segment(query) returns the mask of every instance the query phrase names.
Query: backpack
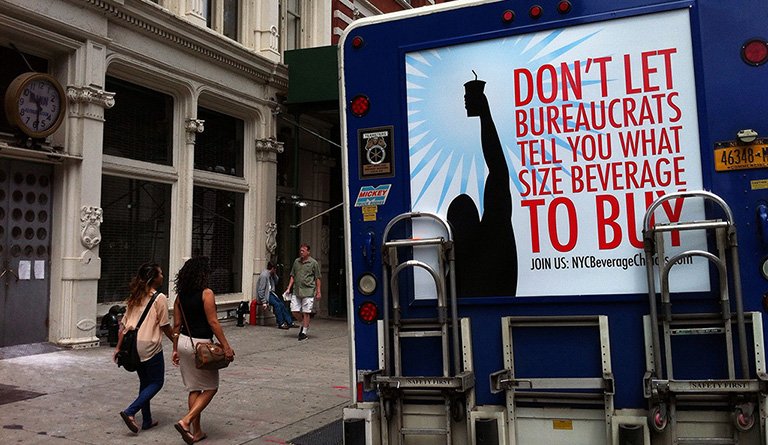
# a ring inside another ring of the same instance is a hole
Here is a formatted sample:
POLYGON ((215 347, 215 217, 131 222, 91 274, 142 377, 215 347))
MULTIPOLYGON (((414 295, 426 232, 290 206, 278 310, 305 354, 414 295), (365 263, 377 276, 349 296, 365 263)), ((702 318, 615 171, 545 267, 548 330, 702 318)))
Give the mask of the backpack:
POLYGON ((137 330, 131 330, 124 333, 120 349, 117 355, 117 363, 118 367, 123 367, 126 371, 135 372, 140 362, 140 359, 137 348, 137 330))
POLYGON ((116 358, 117 366, 122 367, 127 371, 131 372, 135 372, 141 362, 138 352, 137 345, 137 333, 147 315, 150 308, 154 302, 158 292, 155 292, 146 307, 135 329, 127 331, 123 335, 122 341, 116 358))

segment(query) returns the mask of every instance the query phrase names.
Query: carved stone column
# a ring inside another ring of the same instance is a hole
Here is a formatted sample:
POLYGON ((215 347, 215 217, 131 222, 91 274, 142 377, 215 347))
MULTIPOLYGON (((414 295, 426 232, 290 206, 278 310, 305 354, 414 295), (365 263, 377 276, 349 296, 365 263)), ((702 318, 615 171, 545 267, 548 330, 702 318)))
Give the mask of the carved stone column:
POLYGON ((283 142, 279 142, 273 137, 262 139, 257 139, 255 147, 257 160, 261 162, 270 162, 276 164, 277 162, 277 154, 283 153, 283 142))
POLYGON ((52 227, 52 264, 49 321, 49 342, 72 347, 84 347, 99 346, 96 331, 98 281, 101 275, 101 264, 99 255, 100 225, 102 220, 101 193, 103 154, 104 110, 115 105, 115 94, 104 90, 104 80, 106 49, 102 44, 87 40, 72 56, 66 65, 72 70, 66 92, 68 102, 66 123, 67 127, 65 146, 67 153, 82 157, 81 161, 62 164, 54 177, 54 215, 61 223, 52 227))
POLYGON ((71 105, 88 104, 94 104, 104 109, 108 109, 113 107, 115 103, 115 93, 95 88, 91 86, 80 86, 82 87, 67 86, 67 97, 71 105))
POLYGON ((207 0, 183 0, 185 4, 184 14, 187 20, 200 26, 206 26, 206 18, 204 14, 204 2, 207 0))
POLYGON ((193 118, 187 118, 185 122, 186 140, 186 144, 194 144, 196 140, 196 134, 204 132, 204 120, 193 118))
POLYGON ((183 133, 179 139, 182 147, 178 152, 176 163, 179 171, 176 190, 177 196, 172 201, 172 219, 174 229, 171 234, 170 253, 172 267, 180 268, 185 260, 191 256, 192 236, 193 229, 192 225, 193 209, 191 204, 194 198, 194 162, 196 137, 205 131, 205 121, 196 117, 197 109, 197 102, 195 97, 186 97, 181 100, 182 116, 189 116, 184 119, 179 129, 183 133))
POLYGON ((258 185, 254 190, 255 197, 254 204, 256 211, 254 225, 255 229, 254 262, 254 270, 260 272, 268 261, 276 260, 275 256, 277 239, 278 234, 275 226, 276 216, 276 189, 277 155, 283 152, 283 143, 278 141, 273 137, 255 140, 255 175, 258 185))
POLYGON ((250 9, 249 21, 253 24, 253 33, 250 44, 258 53, 259 55, 268 59, 273 62, 280 62, 281 58, 281 54, 279 48, 279 31, 276 25, 280 21, 278 1, 262 1, 260 2, 255 2, 255 7, 250 9))
MULTIPOLYGON (((73 138, 89 137, 87 133, 91 127, 101 125, 103 128, 104 116, 104 110, 111 108, 115 105, 115 93, 103 90, 90 85, 82 86, 77 86, 71 85, 66 87, 66 94, 68 102, 68 114, 70 118, 74 118, 96 122, 85 125, 71 127, 72 135, 73 138)), ((84 146, 79 144, 69 144, 69 150, 70 154, 79 155, 83 155, 84 146)))
POLYGON ((87 206, 83 206, 81 209, 81 242, 83 246, 90 250, 99 245, 101 241, 101 237, 100 226, 103 221, 103 211, 101 207, 87 206))

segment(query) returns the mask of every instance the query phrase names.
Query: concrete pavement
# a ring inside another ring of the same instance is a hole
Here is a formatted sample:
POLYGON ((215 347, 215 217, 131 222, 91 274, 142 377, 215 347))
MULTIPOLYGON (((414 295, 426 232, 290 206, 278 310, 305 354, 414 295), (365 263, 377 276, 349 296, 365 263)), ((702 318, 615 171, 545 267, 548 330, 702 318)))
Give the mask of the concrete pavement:
MULTIPOLYGON (((297 342, 298 329, 280 330, 272 326, 236 326, 232 319, 222 322, 225 332, 236 353, 235 363, 221 371, 220 390, 202 416, 203 430, 209 435, 202 445, 227 444, 275 445, 283 444, 341 418, 343 407, 350 402, 347 321, 314 318, 308 340, 297 342)), ((186 412, 187 398, 178 369, 171 364, 171 343, 164 338, 166 377, 164 388, 152 401, 152 413, 159 426, 135 435, 129 431, 118 415, 135 397, 138 391, 138 376, 114 365, 111 360, 114 347, 104 346, 92 349, 59 351, 0 360, 0 388, 16 387, 16 395, 43 395, 9 403, 0 390, 0 443, 43 444, 184 444, 173 425, 186 412)))

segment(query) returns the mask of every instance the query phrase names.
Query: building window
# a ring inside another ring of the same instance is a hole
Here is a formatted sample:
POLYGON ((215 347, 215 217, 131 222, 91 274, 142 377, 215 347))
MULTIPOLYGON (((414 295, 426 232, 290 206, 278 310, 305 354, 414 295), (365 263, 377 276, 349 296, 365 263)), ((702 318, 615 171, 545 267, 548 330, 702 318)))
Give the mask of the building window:
POLYGON ((301 17, 301 9, 300 0, 280 0, 279 4, 281 32, 280 33, 280 42, 282 51, 297 49, 301 47, 301 32, 302 28, 301 17))
MULTIPOLYGON (((99 247, 99 254, 102 260, 101 277, 98 283, 98 303, 124 301, 128 295, 128 285, 132 276, 141 264, 151 261, 161 265, 167 277, 172 277, 174 272, 169 270, 171 185, 111 176, 102 176, 102 194, 103 222, 101 226, 102 241, 99 247)), ((164 283, 162 291, 167 293, 168 286, 164 283)))
POLYGON ((106 91, 115 92, 115 106, 105 110, 104 141, 104 153, 110 155, 159 164, 172 165, 173 100, 171 96, 134 84, 108 76, 106 80, 106 91))
POLYGON ((225 36, 233 40, 238 40, 238 20, 239 16, 238 5, 238 0, 223 0, 223 27, 222 31, 225 36))
POLYGON ((296 157, 297 153, 296 147, 297 143, 292 127, 279 120, 277 136, 278 141, 283 143, 283 152, 277 155, 277 185, 281 187, 287 187, 293 189, 297 188, 296 171, 298 164, 296 157))
POLYGON ((215 21, 214 16, 213 0, 205 0, 202 5, 203 9, 202 13, 206 20, 206 27, 213 29, 215 21))
POLYGON ((216 294, 241 292, 242 288, 243 205, 244 199, 242 193, 227 191, 195 186, 193 192, 192 256, 204 255, 210 257, 211 273, 209 285, 216 294))
POLYGON ((203 4, 203 15, 206 19, 206 26, 214 30, 235 41, 239 41, 239 0, 205 0, 203 4))
POLYGON ((223 114, 202 108, 198 108, 198 119, 204 120, 204 132, 196 135, 194 162, 196 169, 214 172, 234 176, 243 177, 244 127, 244 121, 223 114))

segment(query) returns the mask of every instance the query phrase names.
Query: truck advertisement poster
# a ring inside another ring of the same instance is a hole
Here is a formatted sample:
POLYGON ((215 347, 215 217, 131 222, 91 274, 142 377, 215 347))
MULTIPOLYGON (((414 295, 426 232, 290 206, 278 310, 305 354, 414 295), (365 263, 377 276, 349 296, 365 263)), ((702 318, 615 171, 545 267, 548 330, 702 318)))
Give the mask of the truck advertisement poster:
MULTIPOLYGON (((412 211, 434 212, 450 221, 456 241, 458 296, 531 296, 647 293, 642 234, 644 210, 658 197, 671 192, 702 189, 702 177, 689 12, 684 9, 407 52, 405 59, 412 211)), ((709 291, 707 260, 696 258, 673 267, 670 277, 671 291, 709 291)), ((705 219, 701 201, 670 200, 655 213, 659 221, 688 221, 705 219)), ((695 232, 667 234, 668 256, 690 249, 706 249, 704 234, 695 232)), ((418 225, 414 231, 427 235, 430 228, 418 225)))

